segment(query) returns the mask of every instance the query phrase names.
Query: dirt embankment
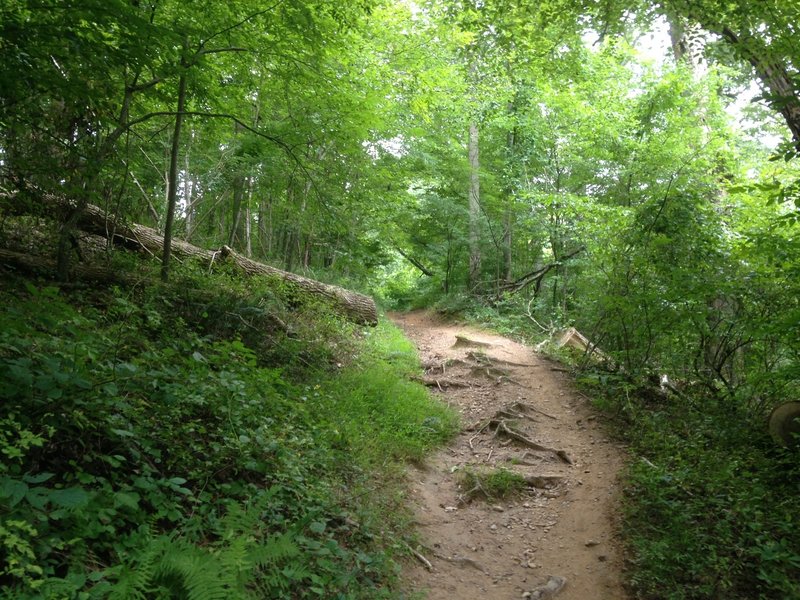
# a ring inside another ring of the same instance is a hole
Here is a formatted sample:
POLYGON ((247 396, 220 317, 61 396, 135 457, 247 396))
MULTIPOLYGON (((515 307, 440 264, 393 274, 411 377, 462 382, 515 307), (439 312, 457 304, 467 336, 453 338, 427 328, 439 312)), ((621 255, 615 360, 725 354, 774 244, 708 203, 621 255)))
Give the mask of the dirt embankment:
POLYGON ((424 467, 410 471, 411 493, 422 542, 415 562, 404 572, 409 589, 426 592, 429 600, 543 598, 563 600, 614 600, 627 598, 622 583, 622 556, 614 531, 619 491, 617 477, 624 460, 624 450, 607 438, 586 398, 570 387, 567 376, 554 364, 536 355, 531 349, 500 336, 444 322, 427 312, 391 315, 417 345, 426 371, 424 382, 461 413, 464 430, 447 447, 430 458, 424 467), (483 500, 480 485, 464 490, 464 472, 492 472, 504 468, 526 477, 527 491, 511 501, 483 500))

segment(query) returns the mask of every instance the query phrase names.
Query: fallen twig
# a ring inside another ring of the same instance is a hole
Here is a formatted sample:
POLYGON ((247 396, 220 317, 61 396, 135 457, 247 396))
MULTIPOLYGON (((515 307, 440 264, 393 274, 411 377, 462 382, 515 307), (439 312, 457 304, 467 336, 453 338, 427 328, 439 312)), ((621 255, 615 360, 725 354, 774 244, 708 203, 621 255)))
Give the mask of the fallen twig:
POLYGON ((554 420, 557 420, 557 417, 556 417, 544 412, 537 408, 530 405, 520 402, 516 402, 508 407, 509 409, 517 412, 532 411, 554 420))
POLYGON ((435 553, 434 556, 439 559, 463 566, 469 566, 485 574, 489 574, 481 565, 471 558, 458 556, 448 557, 438 553, 435 553))
POLYGON ((423 555, 419 552, 409 546, 408 547, 409 550, 416 559, 429 571, 433 571, 433 567, 430 561, 423 555))

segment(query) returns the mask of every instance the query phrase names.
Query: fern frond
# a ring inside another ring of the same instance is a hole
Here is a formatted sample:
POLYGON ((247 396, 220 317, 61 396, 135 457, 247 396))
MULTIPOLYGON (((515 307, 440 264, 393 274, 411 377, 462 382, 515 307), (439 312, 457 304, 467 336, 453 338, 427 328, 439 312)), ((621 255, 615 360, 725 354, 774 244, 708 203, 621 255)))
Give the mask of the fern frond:
POLYGON ((273 565, 283 560, 294 558, 300 554, 300 550, 294 540, 294 535, 290 533, 272 535, 264 542, 251 550, 251 559, 256 566, 263 567, 273 565))
POLYGON ((162 551, 162 545, 158 538, 153 538, 148 528, 142 530, 144 544, 138 554, 128 563, 122 563, 118 580, 110 590, 109 595, 109 600, 147 600, 150 587, 156 568, 156 564, 162 551))

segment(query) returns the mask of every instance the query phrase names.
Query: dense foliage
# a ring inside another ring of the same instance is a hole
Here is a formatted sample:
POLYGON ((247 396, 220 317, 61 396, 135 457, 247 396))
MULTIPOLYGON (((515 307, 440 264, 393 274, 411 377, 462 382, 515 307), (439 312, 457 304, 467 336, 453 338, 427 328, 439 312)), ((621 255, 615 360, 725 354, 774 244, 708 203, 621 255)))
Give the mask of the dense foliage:
MULTIPOLYGON (((100 260, 118 269, 110 243, 100 255, 75 231, 87 203, 205 247, 231 246, 247 256, 372 292, 389 306, 431 306, 469 313, 529 339, 575 325, 610 358, 602 369, 579 357, 583 380, 625 426, 637 457, 630 472, 628 525, 634 591, 640 598, 796 597, 800 543, 796 534, 797 450, 778 450, 763 432, 770 409, 800 395, 800 237, 800 111, 798 3, 781 0, 546 0, 522 3, 505 0, 182 1, 6 0, 0 9, 0 246, 21 252, 52 254, 60 281, 71 278, 70 264, 100 260), (56 214, 47 198, 69 198, 72 209, 56 214), (653 392, 663 374, 671 381, 669 393, 653 392)), ((351 350, 307 341, 319 335, 342 341, 339 326, 305 311, 306 329, 288 332, 275 327, 287 305, 279 290, 264 291, 254 306, 232 280, 209 287, 198 272, 191 283, 206 295, 191 300, 171 289, 61 294, 17 282, 6 294, 3 328, 4 460, 2 537, 13 558, 4 575, 13 586, 62 585, 99 590, 136 584, 128 575, 152 563, 147 585, 176 586, 184 566, 163 562, 178 546, 195 566, 250 551, 285 574, 270 587, 313 573, 335 588, 339 564, 361 560, 329 499, 338 477, 361 477, 330 465, 344 440, 370 455, 371 400, 391 391, 360 392, 374 380, 395 382, 392 364, 381 377, 309 375, 309 364, 328 363, 351 350), (258 513, 271 515, 253 539, 242 540, 240 523, 258 513), (261 423, 251 402, 269 402, 273 422, 261 423), (234 397, 242 412, 220 421, 234 397), (275 455, 270 476, 258 457, 275 455), (290 496, 303 508, 280 510, 290 496), (300 449, 310 457, 307 465, 293 460, 300 449), (92 530, 92 543, 71 534, 92 530), (167 453, 167 440, 186 443, 167 453), (253 327, 278 333, 255 337, 253 327)), ((386 431, 407 432, 397 456, 415 455, 429 441, 415 414, 386 415, 386 431)), ((231 587, 251 585, 244 574, 231 587)))
POLYGON ((303 314, 293 338, 271 340, 270 346, 294 372, 274 365, 277 356, 255 351, 253 342, 270 331, 250 329, 262 325, 256 290, 218 297, 185 290, 232 284, 221 278, 211 282, 184 279, 179 287, 138 292, 115 290, 61 294, 54 288, 5 279, 0 317, 0 401, 4 409, 0 434, 0 515, 0 588, 4 597, 25 598, 335 598, 390 598, 395 570, 391 557, 405 551, 403 492, 391 478, 402 460, 415 459, 454 430, 454 416, 405 377, 416 369, 413 349, 386 323, 354 340, 354 332, 310 312, 303 314), (226 324, 217 313, 237 316, 226 324))

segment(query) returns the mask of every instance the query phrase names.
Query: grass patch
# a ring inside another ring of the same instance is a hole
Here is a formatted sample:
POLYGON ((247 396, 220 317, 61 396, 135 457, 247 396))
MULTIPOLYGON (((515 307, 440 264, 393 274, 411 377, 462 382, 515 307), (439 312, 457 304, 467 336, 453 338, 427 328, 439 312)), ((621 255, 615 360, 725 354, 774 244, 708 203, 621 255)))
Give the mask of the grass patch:
POLYGON ((523 476, 508 469, 501 468, 492 470, 480 470, 468 469, 463 472, 460 483, 467 499, 484 498, 491 501, 506 499, 518 496, 528 488, 528 484, 523 476))

